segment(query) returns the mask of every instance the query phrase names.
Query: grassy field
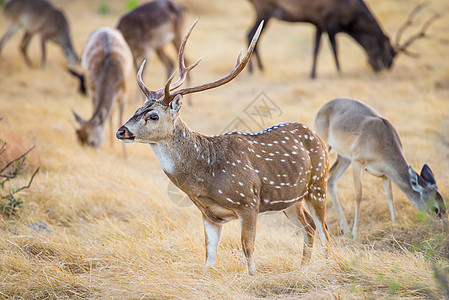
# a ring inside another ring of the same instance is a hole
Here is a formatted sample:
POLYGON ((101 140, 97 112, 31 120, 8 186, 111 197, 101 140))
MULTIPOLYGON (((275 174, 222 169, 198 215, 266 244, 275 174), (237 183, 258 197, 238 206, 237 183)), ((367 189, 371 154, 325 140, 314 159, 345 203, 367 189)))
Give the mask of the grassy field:
MULTIPOLYGON (((203 273, 204 251, 202 222, 199 210, 192 205, 175 205, 168 192, 169 183, 148 145, 139 144, 126 145, 129 158, 124 160, 120 142, 114 138, 111 145, 108 135, 120 126, 115 118, 114 128, 108 128, 101 149, 81 147, 76 140, 72 108, 86 119, 92 112, 91 101, 77 93, 77 81, 65 71, 65 59, 57 46, 48 45, 48 63, 45 69, 37 68, 41 53, 37 37, 32 43, 29 51, 35 67, 27 67, 18 50, 22 34, 17 34, 2 50, 0 61, 0 138, 8 142, 8 149, 3 158, 12 159, 34 145, 25 174, 14 183, 18 186, 26 184, 35 168, 42 167, 30 189, 23 191, 24 206, 15 217, 0 216, 0 298, 132 298, 248 299, 259 298, 349 299, 354 298, 444 298, 444 292, 434 277, 434 266, 447 273, 449 265, 444 258, 449 252, 446 230, 440 224, 427 223, 401 191, 394 187, 397 222, 392 224, 381 180, 369 175, 364 176, 364 193, 359 243, 338 235, 336 215, 329 202, 327 222, 334 236, 333 252, 327 259, 322 255, 320 242, 316 242, 312 262, 301 266, 302 238, 282 214, 260 216, 255 252, 257 275, 249 278, 242 258, 239 223, 226 224, 214 271, 203 273), (48 230, 37 230, 31 225, 44 221, 48 230)), ((421 54, 420 59, 399 56, 392 71, 376 74, 372 72, 360 47, 344 35, 338 36, 342 73, 337 75, 328 43, 324 41, 318 64, 318 80, 308 78, 312 61, 313 26, 272 21, 260 41, 260 50, 266 69, 251 75, 245 71, 229 85, 192 96, 193 106, 184 105, 181 115, 192 129, 207 134, 220 134, 237 118, 254 131, 282 122, 297 121, 310 125, 317 109, 330 99, 340 96, 356 98, 374 107, 394 124, 400 133, 408 162, 419 171, 425 162, 433 168, 443 198, 449 196, 449 82, 448 38, 449 19, 447 15, 435 22, 430 31, 434 39, 419 40, 411 49, 421 54), (262 92, 278 106, 276 113, 263 124, 250 118, 246 112, 262 92)), ((229 72, 241 47, 246 46, 246 34, 255 17, 248 0, 217 1, 187 0, 181 2, 188 6, 187 25, 200 15, 200 21, 190 39, 186 52, 191 61, 199 57, 204 59, 192 74, 192 82, 198 84, 213 80, 229 72)), ((114 26, 125 11, 124 1, 107 1, 109 10, 102 14, 97 11, 103 1, 54 1, 57 6, 63 7, 69 20, 76 51, 80 54, 89 33, 100 26, 114 26)), ((390 36, 394 36, 416 2, 412 1, 368 0, 370 6, 390 36)), ((339 195, 348 220, 352 223, 354 208, 352 178, 348 170, 339 181, 339 195)), ((156 58, 147 65, 144 80, 150 88, 160 88, 165 81, 165 69, 156 58)), ((136 82, 134 73, 129 79, 129 99, 124 118, 129 118, 140 104, 135 102, 136 82)), ((428 11, 449 12, 449 4, 446 0, 431 1, 428 11)), ((4 18, 0 16, 0 33, 6 28, 4 18)))

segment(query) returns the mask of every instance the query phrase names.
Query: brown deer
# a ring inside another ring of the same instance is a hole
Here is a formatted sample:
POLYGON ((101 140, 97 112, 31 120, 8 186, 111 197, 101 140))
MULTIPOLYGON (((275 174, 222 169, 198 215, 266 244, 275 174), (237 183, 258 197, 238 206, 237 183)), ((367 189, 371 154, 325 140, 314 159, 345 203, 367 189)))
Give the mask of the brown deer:
POLYGON ((257 218, 259 214, 271 211, 282 211, 296 225, 301 228, 304 238, 303 256, 306 261, 310 258, 316 229, 325 245, 329 239, 325 224, 326 186, 329 160, 327 148, 318 135, 301 123, 287 123, 277 125, 255 134, 234 132, 216 136, 208 136, 192 131, 182 120, 179 115, 183 95, 211 89, 230 82, 244 69, 254 49, 261 30, 261 24, 242 60, 239 53, 234 69, 229 75, 210 83, 176 90, 184 81, 188 72, 196 66, 199 61, 186 68, 184 64, 184 46, 196 22, 188 30, 181 44, 179 55, 179 80, 171 84, 173 75, 162 89, 153 91, 146 87, 141 78, 143 64, 138 73, 138 83, 147 100, 143 106, 117 131, 116 136, 125 142, 138 142, 150 144, 162 168, 171 181, 189 196, 202 213, 205 233, 206 255, 206 267, 213 266, 224 223, 234 219, 240 219, 242 247, 246 258, 248 274, 252 275, 256 272, 253 257, 257 218), (303 206, 303 199, 308 206, 310 213, 303 206))
MULTIPOLYGON (((94 108, 93 114, 89 120, 85 121, 78 115, 74 111, 74 115, 81 127, 75 131, 79 141, 82 145, 86 145, 94 147, 99 147, 103 139, 103 126, 109 115, 110 117, 110 128, 112 131, 112 114, 114 103, 119 101, 119 120, 121 125, 123 122, 123 111, 126 92, 126 78, 132 68, 132 55, 127 44, 118 30, 107 27, 103 27, 92 32, 89 37, 82 55, 82 65, 85 75, 77 74, 75 71, 71 70, 81 81, 80 87, 84 85, 84 76, 87 91, 92 99, 94 108)), ((111 130, 111 146, 113 140, 111 130)))
MULTIPOLYGON (((340 72, 340 65, 338 57, 338 49, 336 39, 336 34, 342 32, 348 34, 364 49, 368 57, 368 61, 375 72, 391 68, 395 58, 400 53, 412 55, 407 49, 414 41, 425 36, 428 28, 439 15, 435 15, 425 22, 420 32, 412 36, 401 45, 400 38, 405 29, 414 22, 414 17, 425 5, 418 5, 411 13, 407 21, 399 30, 395 45, 391 44, 389 37, 385 34, 376 18, 363 0, 250 0, 256 12, 256 22, 248 34, 248 42, 251 40, 260 21, 264 20, 266 26, 271 17, 281 20, 291 22, 306 22, 315 25, 315 38, 312 69, 310 77, 315 79, 316 75, 317 58, 320 46, 321 35, 327 32, 332 49, 337 71, 340 72)), ((263 65, 256 46, 254 52, 259 68, 263 71, 263 65)), ((250 61, 249 70, 252 73, 252 65, 250 61)))
POLYGON ((155 0, 142 5, 121 17, 116 28, 121 31, 133 54, 134 65, 136 72, 144 59, 148 60, 154 51, 166 67, 167 77, 171 76, 174 66, 174 64, 170 57, 166 54, 164 48, 168 43, 172 43, 178 51, 182 39, 181 32, 184 21, 184 7, 170 0, 155 0))
POLYGON ((31 61, 28 56, 27 51, 28 46, 34 34, 40 34, 42 55, 41 58, 41 67, 44 67, 46 63, 46 41, 50 40, 61 46, 68 60, 69 64, 78 64, 79 59, 74 50, 71 42, 69 25, 63 12, 55 7, 49 2, 45 0, 11 0, 6 2, 4 8, 4 12, 6 20, 6 31, 0 41, 0 52, 6 43, 19 29, 23 28, 25 32, 21 42, 20 49, 27 64, 31 67, 31 61))
POLYGON ((421 211, 426 211, 440 219, 445 218, 446 208, 435 181, 433 173, 425 163, 419 176, 408 164, 404 156, 402 145, 399 135, 393 125, 372 108, 358 101, 345 98, 337 98, 330 101, 318 110, 313 121, 313 126, 316 131, 324 140, 330 148, 334 149, 338 156, 329 173, 328 190, 336 209, 341 229, 345 233, 349 233, 349 228, 337 196, 336 183, 339 178, 351 163, 355 189, 355 214, 352 235, 354 239, 358 239, 358 229, 360 217, 360 205, 362 198, 362 176, 365 171, 382 178, 390 209, 392 221, 395 222, 395 215, 391 182, 398 186, 415 206, 421 211))

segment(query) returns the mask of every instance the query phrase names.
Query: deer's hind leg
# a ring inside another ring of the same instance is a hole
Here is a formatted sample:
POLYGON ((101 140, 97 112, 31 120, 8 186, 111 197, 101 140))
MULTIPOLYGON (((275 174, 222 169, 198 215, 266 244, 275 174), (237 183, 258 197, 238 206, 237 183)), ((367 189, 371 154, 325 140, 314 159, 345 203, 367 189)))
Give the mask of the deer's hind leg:
POLYGON ((25 32, 21 42, 20 48, 23 56, 28 66, 30 66, 32 65, 31 61, 28 56, 27 51, 28 47, 32 37, 32 34, 29 32, 25 32))
POLYGON ((312 217, 308 211, 304 208, 303 202, 298 202, 283 211, 284 213, 289 220, 297 227, 300 229, 303 235, 304 242, 303 253, 303 263, 310 261, 312 253, 313 245, 315 238, 316 227, 312 217))
POLYGON ((326 204, 326 183, 323 177, 320 181, 312 183, 309 187, 309 192, 305 200, 318 232, 321 241, 325 249, 326 255, 330 240, 328 231, 327 226, 325 222, 326 204))
POLYGON ((13 37, 15 33, 19 30, 20 26, 16 23, 10 21, 8 22, 7 23, 6 30, 1 39, 0 40, 0 53, 5 44, 13 37))

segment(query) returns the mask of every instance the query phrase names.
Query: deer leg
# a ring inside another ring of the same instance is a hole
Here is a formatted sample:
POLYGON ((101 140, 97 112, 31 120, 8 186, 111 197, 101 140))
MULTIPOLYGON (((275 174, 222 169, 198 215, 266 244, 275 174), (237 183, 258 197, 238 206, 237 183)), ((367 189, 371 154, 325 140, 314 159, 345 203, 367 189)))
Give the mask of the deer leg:
POLYGON ((340 74, 340 66, 338 56, 338 49, 335 37, 337 35, 333 32, 328 32, 329 41, 330 41, 333 52, 333 54, 337 70, 340 74))
MULTIPOLYGON (((119 123, 120 125, 123 124, 123 118, 124 106, 126 99, 126 94, 125 94, 120 98, 119 103, 119 123)), ((125 143, 122 143, 122 147, 125 160, 126 158, 127 160, 127 156, 126 147, 125 143)))
POLYGON ((255 275, 256 271, 255 265, 253 257, 254 249, 256 234, 257 214, 253 212, 248 212, 250 213, 244 216, 245 217, 239 216, 241 225, 241 238, 243 251, 246 259, 247 271, 248 275, 255 275))
POLYGON ((324 247, 325 251, 325 255, 327 256, 329 243, 330 240, 329 235, 325 221, 326 201, 317 201, 312 193, 312 190, 309 189, 309 193, 306 197, 306 202, 314 222, 320 238, 321 242, 324 247))
POLYGON ((160 48, 156 50, 157 57, 158 56, 165 66, 166 67, 167 77, 168 78, 170 77, 173 71, 174 66, 173 62, 166 54, 163 49, 164 48, 160 48))
POLYGON ((25 32, 25 33, 22 39, 20 47, 22 54, 28 66, 30 66, 32 65, 30 60, 27 54, 27 49, 31 40, 32 36, 33 35, 29 32, 25 32))
POLYGON ((110 129, 109 127, 110 143, 110 147, 113 148, 113 138, 114 140, 113 135, 114 137, 113 128, 113 119, 114 107, 112 107, 111 110, 109 118, 109 125, 110 129))
POLYGON ((308 211, 304 207, 303 202, 297 202, 296 204, 291 206, 284 211, 284 213, 289 220, 302 232, 304 241, 303 254, 303 263, 310 261, 312 253, 313 245, 315 237, 316 226, 315 225, 312 217, 308 211))
POLYGON ((41 36, 41 50, 42 54, 41 61, 41 68, 45 67, 46 63, 46 44, 47 38, 43 36, 41 36))
MULTIPOLYGON (((266 17, 260 17, 258 16, 256 21, 254 25, 249 32, 247 38, 248 36, 248 45, 250 44, 254 36, 261 21, 264 20, 264 22, 260 35, 262 35, 263 30, 267 24, 271 16, 267 15, 266 17)), ((258 45, 257 43, 253 51, 253 55, 257 60, 258 66, 260 70, 264 69, 261 59, 258 52, 258 45)), ((253 72, 252 59, 253 58, 251 58, 248 64, 248 69, 251 74, 253 72)), ((259 39, 260 41, 260 37, 259 35, 259 39)))
POLYGON ((312 71, 310 77, 313 79, 317 78, 316 77, 316 73, 317 59, 320 47, 322 31, 320 29, 316 28, 315 35, 315 40, 313 54, 313 58, 312 71))
POLYGON ((388 200, 391 216, 393 224, 394 223, 396 219, 395 216, 395 212, 393 199, 392 190, 392 186, 391 182, 388 178, 384 177, 383 180, 385 191, 388 200))
POLYGON ((218 247, 222 234, 222 225, 212 222, 203 214, 203 220, 205 236, 206 254, 206 263, 205 268, 212 267, 214 264, 216 257, 218 247))
POLYGON ((342 210, 341 205, 338 198, 336 182, 349 166, 352 162, 350 160, 342 157, 343 156, 338 155, 336 161, 332 166, 329 172, 329 178, 327 186, 329 194, 334 205, 339 221, 340 228, 344 234, 348 233, 350 232, 349 227, 344 214, 342 210))
POLYGON ((363 174, 364 168, 363 170, 363 165, 357 162, 353 162, 353 167, 352 165, 355 193, 355 210, 354 223, 352 233, 353 239, 356 240, 358 239, 358 231, 360 216, 360 205, 362 198, 362 182, 363 174))
POLYGON ((0 41, 0 53, 4 46, 9 40, 18 30, 20 27, 16 24, 12 22, 8 22, 7 27, 6 25, 6 30, 2 37, 0 41))

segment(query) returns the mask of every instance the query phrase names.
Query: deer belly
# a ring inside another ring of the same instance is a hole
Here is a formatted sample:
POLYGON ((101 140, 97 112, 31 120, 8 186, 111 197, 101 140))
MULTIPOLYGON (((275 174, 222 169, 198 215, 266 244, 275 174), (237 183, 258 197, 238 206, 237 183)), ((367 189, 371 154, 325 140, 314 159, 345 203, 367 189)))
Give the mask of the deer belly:
POLYGON ((160 26, 156 29, 152 30, 149 34, 152 37, 147 39, 148 45, 147 43, 147 48, 156 49, 160 48, 172 41, 174 37, 174 35, 171 29, 172 25, 169 23, 167 23, 161 26, 160 26))
POLYGON ((270 211, 281 211, 289 207, 297 202, 302 201, 308 193, 305 183, 304 185, 300 184, 302 185, 296 188, 291 188, 287 191, 278 192, 274 191, 267 192, 265 193, 261 193, 259 211, 259 213, 270 211))

